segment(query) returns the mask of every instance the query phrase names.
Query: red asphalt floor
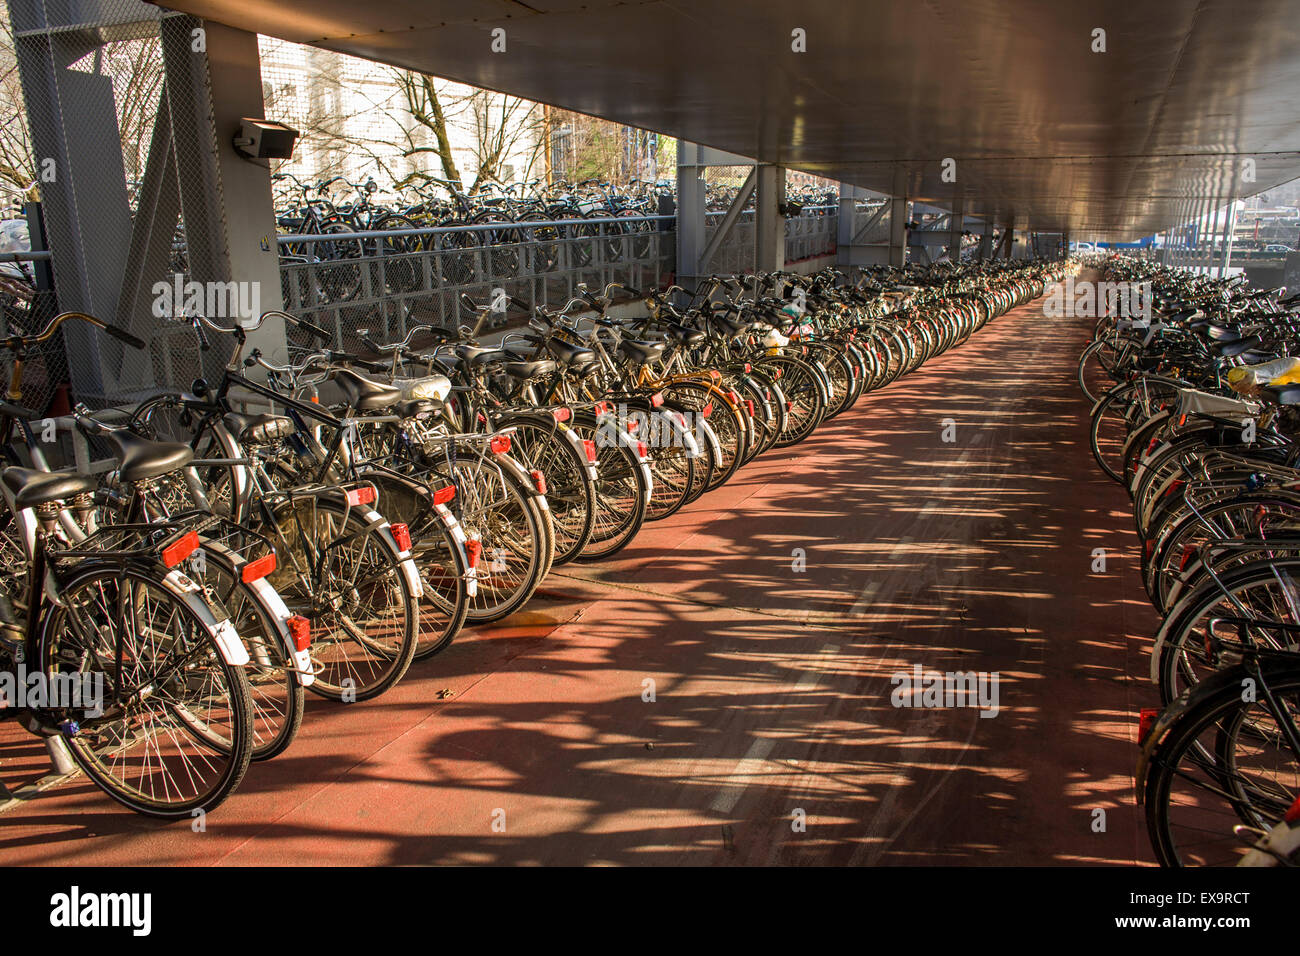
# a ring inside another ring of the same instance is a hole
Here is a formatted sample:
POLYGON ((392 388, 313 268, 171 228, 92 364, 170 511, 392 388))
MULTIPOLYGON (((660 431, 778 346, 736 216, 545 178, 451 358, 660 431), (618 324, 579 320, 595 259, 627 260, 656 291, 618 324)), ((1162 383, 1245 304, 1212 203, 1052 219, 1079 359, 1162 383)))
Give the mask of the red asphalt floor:
MULTIPOLYGON (((677 515, 646 527, 622 555, 601 565, 556 567, 528 608, 499 627, 465 634, 381 699, 347 706, 311 699, 301 734, 284 756, 252 767, 238 792, 207 818, 205 831, 147 820, 123 810, 78 776, 0 811, 0 864, 94 865, 671 864, 1133 864, 1151 860, 1133 786, 1138 709, 1156 702, 1145 675, 1156 619, 1141 589, 1128 497, 1100 473, 1088 452, 1087 407, 1073 376, 1091 326, 1043 319, 1040 299, 997 319, 962 347, 859 403, 799 446, 771 453, 677 515), (972 708, 895 708, 891 676, 919 664, 924 670, 998 672, 1000 712, 988 719, 972 708), (1095 548, 1106 550, 1105 572, 1093 573, 1095 548)), ((38 741, 9 724, 0 729, 0 777, 12 790, 49 770, 38 741)))

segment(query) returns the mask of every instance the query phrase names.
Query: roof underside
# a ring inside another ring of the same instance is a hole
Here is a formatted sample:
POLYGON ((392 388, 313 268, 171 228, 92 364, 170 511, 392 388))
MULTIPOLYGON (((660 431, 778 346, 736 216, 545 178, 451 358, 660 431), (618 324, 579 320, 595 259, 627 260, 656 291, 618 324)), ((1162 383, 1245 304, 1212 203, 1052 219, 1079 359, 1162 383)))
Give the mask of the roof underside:
POLYGON ((1245 196, 1300 176, 1300 1, 1166 0, 1158 3, 1106 0, 1080 5, 1037 0, 783 0, 528 0, 305 0, 166 0, 167 6, 252 31, 310 44, 529 98, 878 190, 948 207, 959 194, 969 215, 990 215, 1041 231, 1069 230, 1074 237, 1134 238, 1172 225, 1185 199, 1245 196), (491 30, 506 29, 506 52, 491 52, 491 30), (806 30, 807 53, 792 52, 793 29, 806 30), (1095 28, 1106 30, 1106 53, 1091 52, 1095 28), (943 181, 945 158, 956 160, 956 182, 943 181))

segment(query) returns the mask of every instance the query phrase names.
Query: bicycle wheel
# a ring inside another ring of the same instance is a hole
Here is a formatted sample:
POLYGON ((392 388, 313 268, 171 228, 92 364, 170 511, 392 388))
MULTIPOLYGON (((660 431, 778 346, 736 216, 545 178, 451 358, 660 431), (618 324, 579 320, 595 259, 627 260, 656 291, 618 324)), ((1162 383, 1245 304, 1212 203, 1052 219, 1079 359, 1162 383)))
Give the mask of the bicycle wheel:
POLYGON ((826 406, 821 385, 813 368, 805 362, 792 356, 766 356, 757 365, 771 374, 780 373, 777 380, 786 397, 787 409, 787 425, 774 443, 774 447, 789 447, 802 441, 812 434, 824 419, 826 406))
POLYGON ((610 439, 607 432, 598 427, 594 416, 584 413, 574 415, 573 428, 582 438, 597 443, 597 479, 595 485, 596 505, 595 522, 591 538, 579 556, 579 560, 588 561, 611 556, 626 547, 644 523, 651 491, 648 480, 635 452, 621 443, 610 439))
POLYGON ((277 569, 267 578, 292 611, 308 618, 312 628, 312 659, 319 670, 310 690, 328 699, 351 702, 375 698, 398 682, 411 664, 419 628, 419 610, 414 591, 396 551, 372 523, 373 511, 347 507, 334 500, 315 495, 289 497, 272 508, 273 521, 257 529, 276 543, 277 569))
POLYGON ((544 551, 549 545, 541 517, 531 504, 529 490, 517 483, 512 473, 497 463, 492 456, 481 456, 474 449, 478 446, 467 442, 458 453, 450 474, 458 490, 451 506, 471 542, 478 542, 479 558, 474 573, 477 584, 476 593, 470 597, 466 620, 471 624, 485 624, 503 619, 521 608, 538 587, 550 562, 544 551))
POLYGON ((1263 830, 1277 823, 1300 791, 1300 762, 1286 742, 1285 723, 1293 733, 1300 708, 1300 664, 1290 661, 1262 665, 1259 680, 1240 665, 1222 673, 1211 688, 1184 701, 1186 710, 1152 748, 1144 790, 1148 832, 1159 863, 1167 867, 1235 865, 1250 847, 1233 832, 1238 824, 1263 830), (1266 705, 1264 693, 1247 693, 1246 688, 1265 685, 1279 705, 1279 714, 1266 705))
POLYGON ((116 801, 141 814, 168 819, 211 811, 232 793, 245 775, 253 752, 252 711, 248 681, 242 668, 226 662, 212 632, 218 618, 194 596, 181 597, 143 569, 99 566, 75 571, 62 583, 61 605, 53 606, 45 621, 40 642, 40 665, 50 680, 102 679, 103 715, 79 714, 80 731, 65 738, 74 760, 92 781, 116 801))

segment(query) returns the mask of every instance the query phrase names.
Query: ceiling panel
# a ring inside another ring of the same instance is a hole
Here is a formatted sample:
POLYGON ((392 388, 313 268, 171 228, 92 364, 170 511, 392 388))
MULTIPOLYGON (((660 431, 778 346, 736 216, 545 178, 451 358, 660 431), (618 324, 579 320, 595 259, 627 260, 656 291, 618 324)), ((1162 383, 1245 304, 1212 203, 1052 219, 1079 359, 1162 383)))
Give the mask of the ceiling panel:
POLYGON ((947 205, 960 190, 971 213, 1015 219, 1020 227, 1131 239, 1171 224, 1182 199, 1247 195, 1300 176, 1300 0, 1261 0, 1246 7, 1228 0, 1167 0, 1159 4, 1101 0, 1084 6, 1013 0, 998 2, 843 0, 651 0, 621 3, 596 0, 392 0, 366 5, 350 0, 167 0, 169 6, 250 30, 318 45, 546 102, 887 192, 904 190, 917 200, 947 205), (490 30, 507 30, 507 50, 493 54, 490 30), (806 30, 807 53, 791 51, 791 30, 806 30), (1093 29, 1106 30, 1106 53, 1091 52, 1093 29), (956 160, 956 183, 943 181, 943 159, 956 160), (1244 159, 1255 161, 1255 182, 1242 181, 1244 159))

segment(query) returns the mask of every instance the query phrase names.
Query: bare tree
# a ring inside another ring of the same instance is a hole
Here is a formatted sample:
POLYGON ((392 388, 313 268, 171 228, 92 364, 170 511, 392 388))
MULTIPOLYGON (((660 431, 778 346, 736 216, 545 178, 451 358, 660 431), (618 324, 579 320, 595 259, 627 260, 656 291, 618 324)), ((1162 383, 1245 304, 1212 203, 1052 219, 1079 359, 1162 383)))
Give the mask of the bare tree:
POLYGON ((36 166, 32 151, 11 26, 6 16, 0 16, 0 192, 27 199, 37 199, 36 166))
MULTIPOLYGON (((459 184, 462 180, 453 153, 449 135, 447 118, 435 78, 426 74, 397 70, 394 74, 405 101, 405 111, 415 123, 414 129, 402 124, 406 142, 401 155, 408 158, 424 153, 432 153, 438 157, 445 179, 459 184), (424 130, 432 135, 434 142, 428 145, 421 142, 424 130)), ((428 179, 427 175, 414 170, 396 184, 400 186, 422 177, 428 179)))
POLYGON ((540 134, 544 125, 543 111, 536 102, 484 90, 476 90, 468 96, 475 165, 475 178, 470 190, 471 194, 477 193, 487 182, 501 182, 504 163, 522 149, 527 149, 523 179, 529 178, 539 153, 544 146, 544 139, 540 134))

